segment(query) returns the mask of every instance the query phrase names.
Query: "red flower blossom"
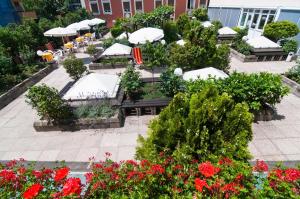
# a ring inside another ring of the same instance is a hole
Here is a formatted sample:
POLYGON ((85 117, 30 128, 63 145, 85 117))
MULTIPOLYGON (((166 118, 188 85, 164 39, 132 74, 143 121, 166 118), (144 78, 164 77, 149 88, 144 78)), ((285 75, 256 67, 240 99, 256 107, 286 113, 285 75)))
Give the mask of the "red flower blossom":
POLYGON ((43 186, 39 184, 34 184, 28 188, 23 194, 23 198, 26 199, 32 199, 36 197, 43 188, 43 186))
POLYGON ((236 190, 237 185, 237 183, 236 185, 233 181, 232 183, 227 184, 222 187, 221 189, 225 194, 225 198, 229 198, 232 194, 237 194, 238 192, 237 188, 236 190))
POLYGON ((87 183, 90 183, 91 182, 93 177, 93 173, 89 173, 91 172, 87 173, 86 172, 85 176, 87 183))
POLYGON ((69 178, 64 185, 62 189, 63 196, 68 196, 75 195, 79 196, 81 193, 81 182, 79 178, 69 178))
POLYGON ((140 163, 140 164, 142 167, 143 168, 148 167, 146 166, 150 166, 150 164, 148 160, 142 160, 140 163))
POLYGON ((38 179, 42 178, 43 174, 41 171, 39 171, 33 170, 32 173, 36 178, 37 179, 38 179))
POLYGON ((204 180, 202 180, 198 178, 197 177, 194 181, 196 190, 200 191, 201 193, 203 191, 203 187, 209 188, 208 187, 207 182, 204 180))
POLYGON ((253 168, 254 171, 259 172, 264 172, 268 171, 268 165, 263 161, 261 161, 257 160, 256 164, 253 168))
POLYGON ((293 182, 299 179, 300 179, 300 171, 298 169, 292 168, 288 168, 290 169, 286 169, 285 172, 285 179, 290 182, 293 182))
POLYGON ((138 163, 136 161, 132 160, 127 160, 126 163, 127 164, 134 166, 138 166, 138 163))
POLYGON ((153 174, 162 174, 166 171, 165 170, 161 165, 157 164, 156 165, 152 165, 150 169, 150 173, 153 174))
POLYGON ((97 188, 106 189, 106 184, 103 182, 99 181, 95 183, 92 188, 92 191, 95 191, 99 189, 97 188))
POLYGON ((66 178, 69 173, 70 169, 66 167, 58 169, 55 171, 55 175, 54 180, 57 182, 62 180, 66 178))
POLYGON ((142 172, 136 171, 131 171, 127 173, 127 180, 130 180, 134 178, 137 178, 137 180, 142 180, 144 178, 144 174, 142 172))
POLYGON ((6 167, 11 168, 12 168, 17 164, 17 160, 12 160, 6 163, 6 167))
POLYGON ((243 178, 243 175, 240 173, 236 176, 235 181, 235 182, 239 183, 243 178))
POLYGON ((15 171, 9 170, 3 170, 0 172, 0 176, 4 182, 11 182, 16 180, 16 176, 14 172, 15 171))
POLYGON ((176 164, 173 168, 174 171, 181 170, 183 169, 183 166, 179 164, 177 166, 176 164))
POLYGON ((52 169, 43 169, 42 171, 43 175, 49 176, 50 175, 54 172, 53 171, 52 169))
POLYGON ((224 157, 225 158, 220 159, 218 163, 218 164, 223 165, 231 165, 232 164, 232 160, 230 158, 224 157))
POLYGON ((23 166, 19 168, 18 171, 19 175, 21 175, 25 174, 26 170, 23 166))
POLYGON ((206 177, 211 177, 220 171, 220 169, 216 167, 215 167, 209 162, 205 162, 201 164, 198 167, 199 170, 201 174, 205 176, 206 177))
POLYGON ((215 183, 208 187, 209 190, 214 193, 214 192, 218 192, 220 190, 221 186, 221 185, 218 179, 215 183))

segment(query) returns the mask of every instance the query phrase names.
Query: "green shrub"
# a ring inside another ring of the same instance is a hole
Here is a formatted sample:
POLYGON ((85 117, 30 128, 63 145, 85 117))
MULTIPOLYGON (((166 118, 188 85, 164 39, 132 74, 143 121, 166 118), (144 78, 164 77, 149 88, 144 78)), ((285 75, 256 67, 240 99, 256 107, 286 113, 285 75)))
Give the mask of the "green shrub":
POLYGON ((197 20, 202 21, 208 21, 209 19, 208 14, 206 13, 208 13, 207 9, 203 8, 199 8, 194 10, 193 9, 192 16, 195 17, 197 20))
POLYGON ((185 36, 183 35, 186 30, 190 29, 190 20, 187 14, 185 13, 186 14, 181 14, 176 21, 176 25, 178 30, 178 32, 181 36, 185 36))
POLYGON ((103 46, 104 48, 108 48, 114 44, 115 43, 116 43, 115 39, 113 38, 108 38, 103 41, 103 46))
POLYGON ((63 65, 66 70, 66 71, 72 79, 77 80, 83 76, 83 75, 87 70, 87 69, 82 60, 83 59, 79 59, 72 55, 73 56, 71 56, 64 60, 63 65))
POLYGON ((300 62, 297 62, 297 65, 290 69, 285 75, 289 78, 295 81, 300 84, 300 62))
POLYGON ((86 50, 89 55, 94 56, 92 55, 96 54, 97 50, 95 45, 88 45, 87 49, 86 50))
POLYGON ((176 23, 172 21, 170 21, 166 22, 163 26, 164 36, 164 40, 168 43, 170 43, 178 40, 179 39, 177 34, 178 34, 177 30, 176 23))
POLYGON ((69 107, 64 102, 61 98, 58 91, 54 88, 49 87, 44 84, 43 84, 39 86, 35 86, 31 87, 26 95, 26 102, 31 105, 34 109, 36 109, 38 114, 41 118, 50 121, 58 122, 65 119, 70 119, 72 115, 69 107))
POLYGON ((185 90, 185 85, 183 80, 182 77, 180 77, 176 75, 170 70, 163 72, 160 76, 161 81, 160 88, 161 92, 165 94, 165 95, 169 97, 173 97, 176 94, 185 90))
POLYGON ((98 103, 94 105, 81 105, 78 107, 73 111, 75 116, 78 118, 99 118, 97 117, 104 118, 109 118, 115 115, 116 111, 115 109, 111 107, 108 103, 102 102, 103 103, 98 103))
POLYGON ((140 73, 136 71, 135 71, 134 67, 130 66, 128 66, 125 72, 122 74, 121 79, 121 86, 126 94, 130 97, 134 97, 135 94, 137 94, 142 85, 142 83, 140 77, 140 73))
POLYGON ((294 23, 290 21, 276 21, 278 22, 273 22, 266 25, 264 29, 263 35, 276 42, 277 41, 280 39, 284 39, 296 36, 299 32, 299 28, 298 28, 297 24, 294 23))
POLYGON ((221 21, 217 20, 214 21, 212 21, 212 23, 216 29, 217 30, 218 30, 224 26, 222 25, 221 21))
POLYGON ((232 48, 233 48, 239 52, 240 53, 244 55, 251 55, 251 53, 252 47, 244 41, 242 40, 239 42, 235 42, 232 44, 232 48))
POLYGON ((114 38, 118 37, 119 35, 123 33, 123 28, 120 26, 115 26, 110 29, 111 33, 114 38))
POLYGON ((252 138, 252 115, 248 110, 248 105, 241 103, 235 103, 232 98, 225 93, 220 95, 216 87, 212 86, 207 86, 201 92, 190 95, 180 93, 175 96, 171 102, 151 123, 147 138, 139 137, 138 141, 139 145, 137 148, 136 154, 138 159, 152 159, 161 151, 168 150, 170 154, 174 155, 176 159, 182 161, 194 159, 206 160, 220 156, 224 156, 240 160, 249 160, 250 154, 247 147, 252 138))
POLYGON ((168 62, 167 51, 166 46, 160 43, 157 43, 153 44, 149 42, 146 43, 146 44, 142 46, 142 52, 144 61, 144 65, 148 68, 152 70, 155 68, 153 67, 162 67, 166 66, 168 62))
POLYGON ((266 104, 274 106, 275 104, 280 102, 283 97, 288 94, 289 90, 282 82, 281 76, 263 72, 262 73, 254 74, 237 73, 235 72, 227 78, 223 80, 222 79, 216 80, 214 79, 206 81, 204 80, 199 80, 192 82, 187 83, 188 93, 196 93, 204 89, 207 84, 211 84, 215 85, 218 89, 220 93, 224 92, 229 94, 234 100, 234 101, 239 103, 246 102, 248 105, 251 111, 259 111, 264 108, 266 104))
POLYGON ((288 40, 281 43, 283 51, 287 53, 292 52, 296 53, 298 47, 298 43, 297 40, 291 39, 293 40, 288 40))

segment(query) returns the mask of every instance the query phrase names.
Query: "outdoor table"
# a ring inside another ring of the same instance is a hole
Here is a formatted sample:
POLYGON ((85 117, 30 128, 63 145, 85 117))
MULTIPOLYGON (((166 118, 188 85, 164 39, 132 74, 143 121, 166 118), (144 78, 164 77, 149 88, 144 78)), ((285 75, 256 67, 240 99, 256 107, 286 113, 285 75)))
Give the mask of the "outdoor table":
POLYGON ((52 61, 53 59, 53 54, 49 52, 44 53, 42 54, 42 58, 48 62, 52 61))
POLYGON ((74 48, 73 47, 73 44, 71 42, 67 42, 69 43, 64 44, 64 47, 70 49, 74 48))
POLYGON ((83 37, 79 37, 75 39, 77 40, 76 41, 80 43, 84 41, 84 38, 83 37))
POLYGON ((86 32, 85 37, 91 37, 92 35, 92 33, 87 33, 86 32))

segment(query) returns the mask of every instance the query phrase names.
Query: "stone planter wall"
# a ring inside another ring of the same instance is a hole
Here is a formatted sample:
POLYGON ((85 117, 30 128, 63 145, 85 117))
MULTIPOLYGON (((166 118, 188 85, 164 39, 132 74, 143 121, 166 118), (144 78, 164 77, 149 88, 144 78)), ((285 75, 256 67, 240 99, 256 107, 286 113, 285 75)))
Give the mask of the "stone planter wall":
POLYGON ((242 54, 231 48, 230 50, 231 56, 232 56, 243 62, 257 62, 258 60, 258 58, 254 55, 249 55, 247 56, 242 54))
POLYGON ((284 83, 290 87, 292 93, 299 97, 300 97, 300 84, 299 84, 296 82, 290 79, 285 76, 282 75, 282 79, 283 83, 284 83))
POLYGON ((270 106, 269 105, 265 105, 265 106, 261 111, 257 112, 254 113, 254 119, 255 123, 257 121, 270 121, 275 119, 277 115, 276 111, 270 106))
POLYGON ((119 68, 123 68, 127 66, 128 65, 120 62, 119 64, 118 62, 113 64, 109 63, 106 64, 102 63, 93 63, 89 64, 89 69, 92 70, 108 69, 119 68))
POLYGON ((86 129, 94 129, 115 128, 119 128, 123 126, 125 118, 122 112, 118 110, 118 112, 114 117, 108 118, 87 118, 75 120, 65 121, 61 122, 61 124, 54 124, 51 122, 49 123, 48 121, 44 120, 35 121, 33 125, 36 131, 40 132, 55 131, 74 131, 86 129))
POLYGON ((26 79, 22 82, 15 86, 5 93, 0 96, 0 109, 1 109, 7 105, 12 101, 18 97, 25 92, 28 88, 32 86, 38 82, 54 70, 58 67, 58 64, 55 62, 51 62, 50 65, 43 69, 39 71, 30 77, 26 79))

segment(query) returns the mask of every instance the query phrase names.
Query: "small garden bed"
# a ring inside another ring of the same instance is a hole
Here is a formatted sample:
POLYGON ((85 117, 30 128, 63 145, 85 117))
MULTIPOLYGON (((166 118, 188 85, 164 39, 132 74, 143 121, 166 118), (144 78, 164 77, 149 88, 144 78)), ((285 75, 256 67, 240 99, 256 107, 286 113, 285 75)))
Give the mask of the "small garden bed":
POLYGON ((89 69, 92 70, 106 69, 117 68, 121 68, 126 67, 129 63, 129 58, 125 57, 123 57, 121 58, 102 59, 99 59, 95 60, 90 64, 89 65, 89 69))

